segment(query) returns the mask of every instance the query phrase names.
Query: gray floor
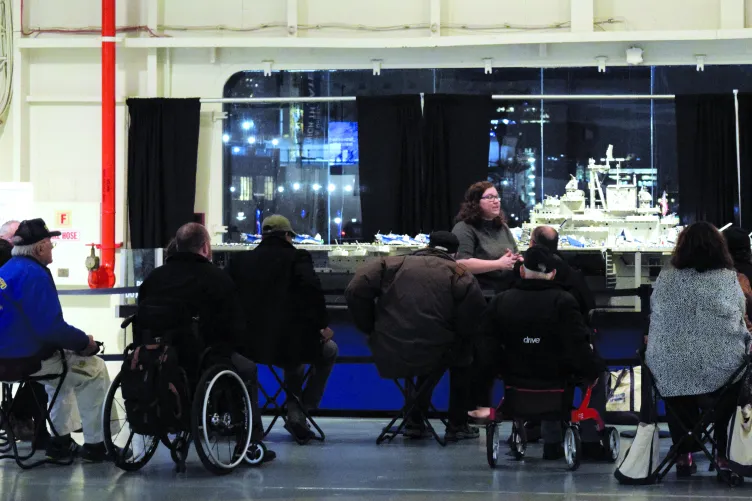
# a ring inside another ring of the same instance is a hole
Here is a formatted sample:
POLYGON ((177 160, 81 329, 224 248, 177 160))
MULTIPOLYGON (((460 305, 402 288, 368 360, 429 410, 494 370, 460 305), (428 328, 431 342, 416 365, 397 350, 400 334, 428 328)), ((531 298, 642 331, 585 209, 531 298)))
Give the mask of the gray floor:
MULTIPOLYGON (((375 438, 384 422, 378 420, 320 419, 320 423, 328 436, 325 444, 313 443, 302 448, 291 441, 282 428, 274 429, 268 443, 278 454, 278 460, 259 469, 242 468, 227 476, 215 477, 205 472, 195 453, 191 453, 186 474, 176 476, 168 453, 163 447, 144 469, 135 473, 125 473, 110 465, 76 464, 70 467, 47 466, 25 473, 10 462, 0 463, 0 500, 116 501, 130 499, 145 501, 178 501, 212 500, 223 501, 277 499, 314 501, 319 499, 430 500, 442 501, 451 499, 488 500, 629 499, 750 499, 752 486, 733 489, 717 483, 714 476, 706 472, 690 480, 677 480, 672 472, 661 485, 643 488, 619 486, 612 475, 614 465, 586 463, 575 473, 566 472, 563 461, 551 463, 540 461, 541 446, 531 444, 527 460, 521 463, 506 460, 494 471, 486 463, 484 434, 479 439, 442 448, 432 441, 406 441, 399 438, 390 444, 375 446, 375 438)), ((700 470, 707 470, 706 462, 699 462, 700 470)), ((664 453, 670 441, 663 440, 664 453)))

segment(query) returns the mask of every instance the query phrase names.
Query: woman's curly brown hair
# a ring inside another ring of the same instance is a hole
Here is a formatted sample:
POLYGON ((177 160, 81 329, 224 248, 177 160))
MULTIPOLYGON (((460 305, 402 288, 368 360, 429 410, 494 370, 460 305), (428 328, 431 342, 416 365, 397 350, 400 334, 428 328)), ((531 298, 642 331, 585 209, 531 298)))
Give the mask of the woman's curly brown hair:
MULTIPOLYGON (((465 198, 455 219, 456 223, 461 221, 473 226, 477 227, 481 225, 484 219, 482 210, 480 206, 480 202, 484 192, 491 188, 496 188, 493 184, 487 181, 483 181, 472 184, 465 193, 465 198)), ((492 220, 494 227, 499 228, 503 227, 506 223, 506 217, 502 209, 499 215, 492 220)))
POLYGON ((733 260, 729 252, 724 238, 715 226, 707 222, 696 222, 685 228, 679 235, 670 264, 677 269, 692 268, 701 273, 706 271, 720 269, 734 269, 733 260))

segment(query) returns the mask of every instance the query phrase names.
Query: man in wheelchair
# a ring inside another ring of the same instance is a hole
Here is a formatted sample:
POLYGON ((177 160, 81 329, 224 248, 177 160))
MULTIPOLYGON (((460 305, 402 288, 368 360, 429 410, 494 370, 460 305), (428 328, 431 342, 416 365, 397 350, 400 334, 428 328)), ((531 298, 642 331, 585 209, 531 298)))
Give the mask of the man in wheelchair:
MULTIPOLYGON (((489 305, 481 321, 480 331, 486 353, 491 357, 482 363, 493 364, 507 385, 550 382, 554 386, 576 379, 594 382, 605 369, 605 363, 593 350, 590 344, 590 333, 583 320, 577 301, 558 283, 553 281, 556 271, 551 252, 544 247, 534 246, 525 251, 523 266, 520 271, 522 279, 511 289, 496 296, 489 305)), ((543 421, 541 431, 544 444, 544 460, 558 460, 564 455, 561 423, 557 421, 543 421)), ((583 453, 585 457, 602 458, 601 438, 593 421, 582 422, 583 453)), ((489 409, 480 409, 469 414, 474 417, 483 418, 491 414, 489 409)))
MULTIPOLYGON (((196 325, 196 334, 182 330, 186 335, 171 341, 177 351, 180 364, 186 372, 190 383, 194 387, 200 376, 201 367, 207 367, 207 361, 202 359, 202 355, 229 360, 237 373, 245 382, 250 396, 253 419, 251 439, 252 443, 261 443, 263 438, 263 427, 258 407, 257 368, 255 363, 238 354, 238 348, 242 346, 245 329, 245 320, 239 308, 235 285, 227 274, 212 264, 210 235, 204 226, 196 223, 188 223, 179 229, 175 238, 176 252, 168 258, 166 264, 154 270, 140 286, 138 297, 139 312, 137 318, 138 329, 134 327, 134 343, 139 344, 149 339, 136 339, 137 333, 145 329, 154 332, 170 330, 170 319, 165 319, 164 309, 173 307, 172 324, 181 323, 182 312, 186 311, 196 325)), ((277 456, 272 450, 265 450, 264 463, 272 460, 277 456)))
MULTIPOLYGON (((0 269, 0 381, 17 381, 32 376, 37 377, 64 373, 60 350, 64 350, 68 370, 50 413, 51 422, 57 435, 50 440, 46 453, 49 459, 64 460, 77 454, 87 461, 98 462, 107 459, 100 416, 103 403, 110 381, 103 359, 91 356, 100 350, 92 337, 65 322, 53 278, 47 266, 52 263, 52 237, 61 233, 50 232, 41 218, 21 222, 14 236, 13 258, 0 269), (80 452, 69 434, 75 429, 74 408, 76 404, 81 415, 85 443, 80 452)), ((50 398, 56 393, 60 378, 42 381, 50 398)))

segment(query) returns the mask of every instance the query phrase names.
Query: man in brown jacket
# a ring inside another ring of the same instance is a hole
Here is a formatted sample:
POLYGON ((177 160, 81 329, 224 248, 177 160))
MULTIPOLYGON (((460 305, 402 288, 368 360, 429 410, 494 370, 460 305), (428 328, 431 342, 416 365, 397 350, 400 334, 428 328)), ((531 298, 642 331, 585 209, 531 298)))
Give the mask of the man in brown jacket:
MULTIPOLYGON (((425 377, 443 365, 450 368, 451 379, 450 386, 449 427, 446 431, 446 440, 451 441, 478 437, 478 429, 468 426, 467 411, 475 407, 470 399, 472 351, 477 323, 486 305, 478 282, 454 257, 459 246, 458 238, 450 232, 440 231, 431 234, 429 247, 406 256, 388 257, 368 263, 359 269, 345 293, 349 309, 358 329, 369 335, 369 343, 378 371, 382 377, 392 379, 408 377, 425 377)), ((422 436, 424 431, 421 424, 413 421, 406 432, 407 436, 422 436)), ((425 413, 431 396, 430 391, 420 405, 425 413)))

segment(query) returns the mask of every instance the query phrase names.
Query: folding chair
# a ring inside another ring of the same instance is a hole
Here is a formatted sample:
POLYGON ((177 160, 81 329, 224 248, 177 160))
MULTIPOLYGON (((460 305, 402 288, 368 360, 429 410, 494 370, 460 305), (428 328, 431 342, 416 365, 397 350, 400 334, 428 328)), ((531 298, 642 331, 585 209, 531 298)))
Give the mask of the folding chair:
MULTIPOLYGON (((672 446, 664 459, 651 474, 655 483, 659 483, 670 471, 678 460, 679 450, 683 447, 693 443, 697 444, 710 463, 710 471, 716 470, 721 473, 715 458, 715 453, 718 449, 713 433, 715 426, 715 409, 731 389, 738 378, 746 372, 749 366, 748 360, 737 369, 718 391, 715 395, 709 396, 700 404, 701 410, 700 418, 691 428, 684 425, 686 415, 679 413, 660 394, 655 380, 643 357, 643 370, 648 372, 652 383, 655 399, 662 399, 667 413, 672 413, 675 417, 684 434, 680 440, 672 446), (711 450, 708 450, 707 444, 711 445, 711 450)), ((739 485, 744 479, 733 474, 727 480, 732 485, 739 485)))
MULTIPOLYGON (((271 422, 264 432, 264 438, 270 433, 277 421, 281 418, 286 426, 288 422, 287 414, 288 404, 290 399, 294 399, 305 418, 307 423, 315 430, 314 436, 302 440, 298 437, 291 433, 298 444, 304 445, 311 440, 314 440, 323 442, 326 438, 324 433, 308 411, 303 405, 299 396, 290 391, 282 376, 273 365, 265 364, 273 375, 277 382, 278 386, 276 392, 272 395, 258 382, 259 388, 265 399, 265 403, 261 407, 261 412, 270 410, 274 412, 274 416, 271 422), (285 399, 281 406, 277 400, 283 391, 285 394, 285 399)), ((304 388, 312 372, 313 367, 309 366, 304 375, 301 387, 304 388)))
MULTIPOLYGON (((390 442, 397 436, 403 433, 404 428, 413 413, 419 414, 421 422, 426 429, 441 446, 446 446, 446 440, 439 436, 430 422, 427 414, 420 408, 419 403, 426 394, 431 392, 438 383, 447 369, 443 368, 430 373, 419 386, 416 377, 409 377, 403 378, 404 384, 398 379, 393 380, 404 397, 404 406, 382 431, 376 441, 377 446, 386 440, 390 442), (397 420, 401 420, 397 428, 393 427, 397 420)), ((428 402, 428 412, 438 416, 444 426, 448 428, 448 422, 440 416, 429 397, 428 402)))
POLYGON ((2 400, 0 404, 0 428, 4 428, 4 433, 0 438, 0 460, 13 459, 23 469, 31 469, 43 464, 51 464, 65 466, 72 464, 73 457, 63 460, 44 459, 33 462, 28 462, 37 452, 36 444, 32 440, 30 452, 24 454, 20 452, 12 428, 11 419, 14 401, 12 390, 12 384, 16 383, 20 385, 17 391, 20 391, 24 386, 33 382, 41 382, 59 379, 55 391, 47 406, 37 400, 33 391, 35 403, 44 415, 45 420, 35 423, 35 436, 38 436, 42 426, 49 424, 50 429, 55 437, 59 436, 52 423, 50 416, 51 410, 55 403, 68 372, 68 368, 64 353, 61 349, 62 371, 58 374, 50 374, 39 376, 29 376, 13 381, 2 381, 2 400))

